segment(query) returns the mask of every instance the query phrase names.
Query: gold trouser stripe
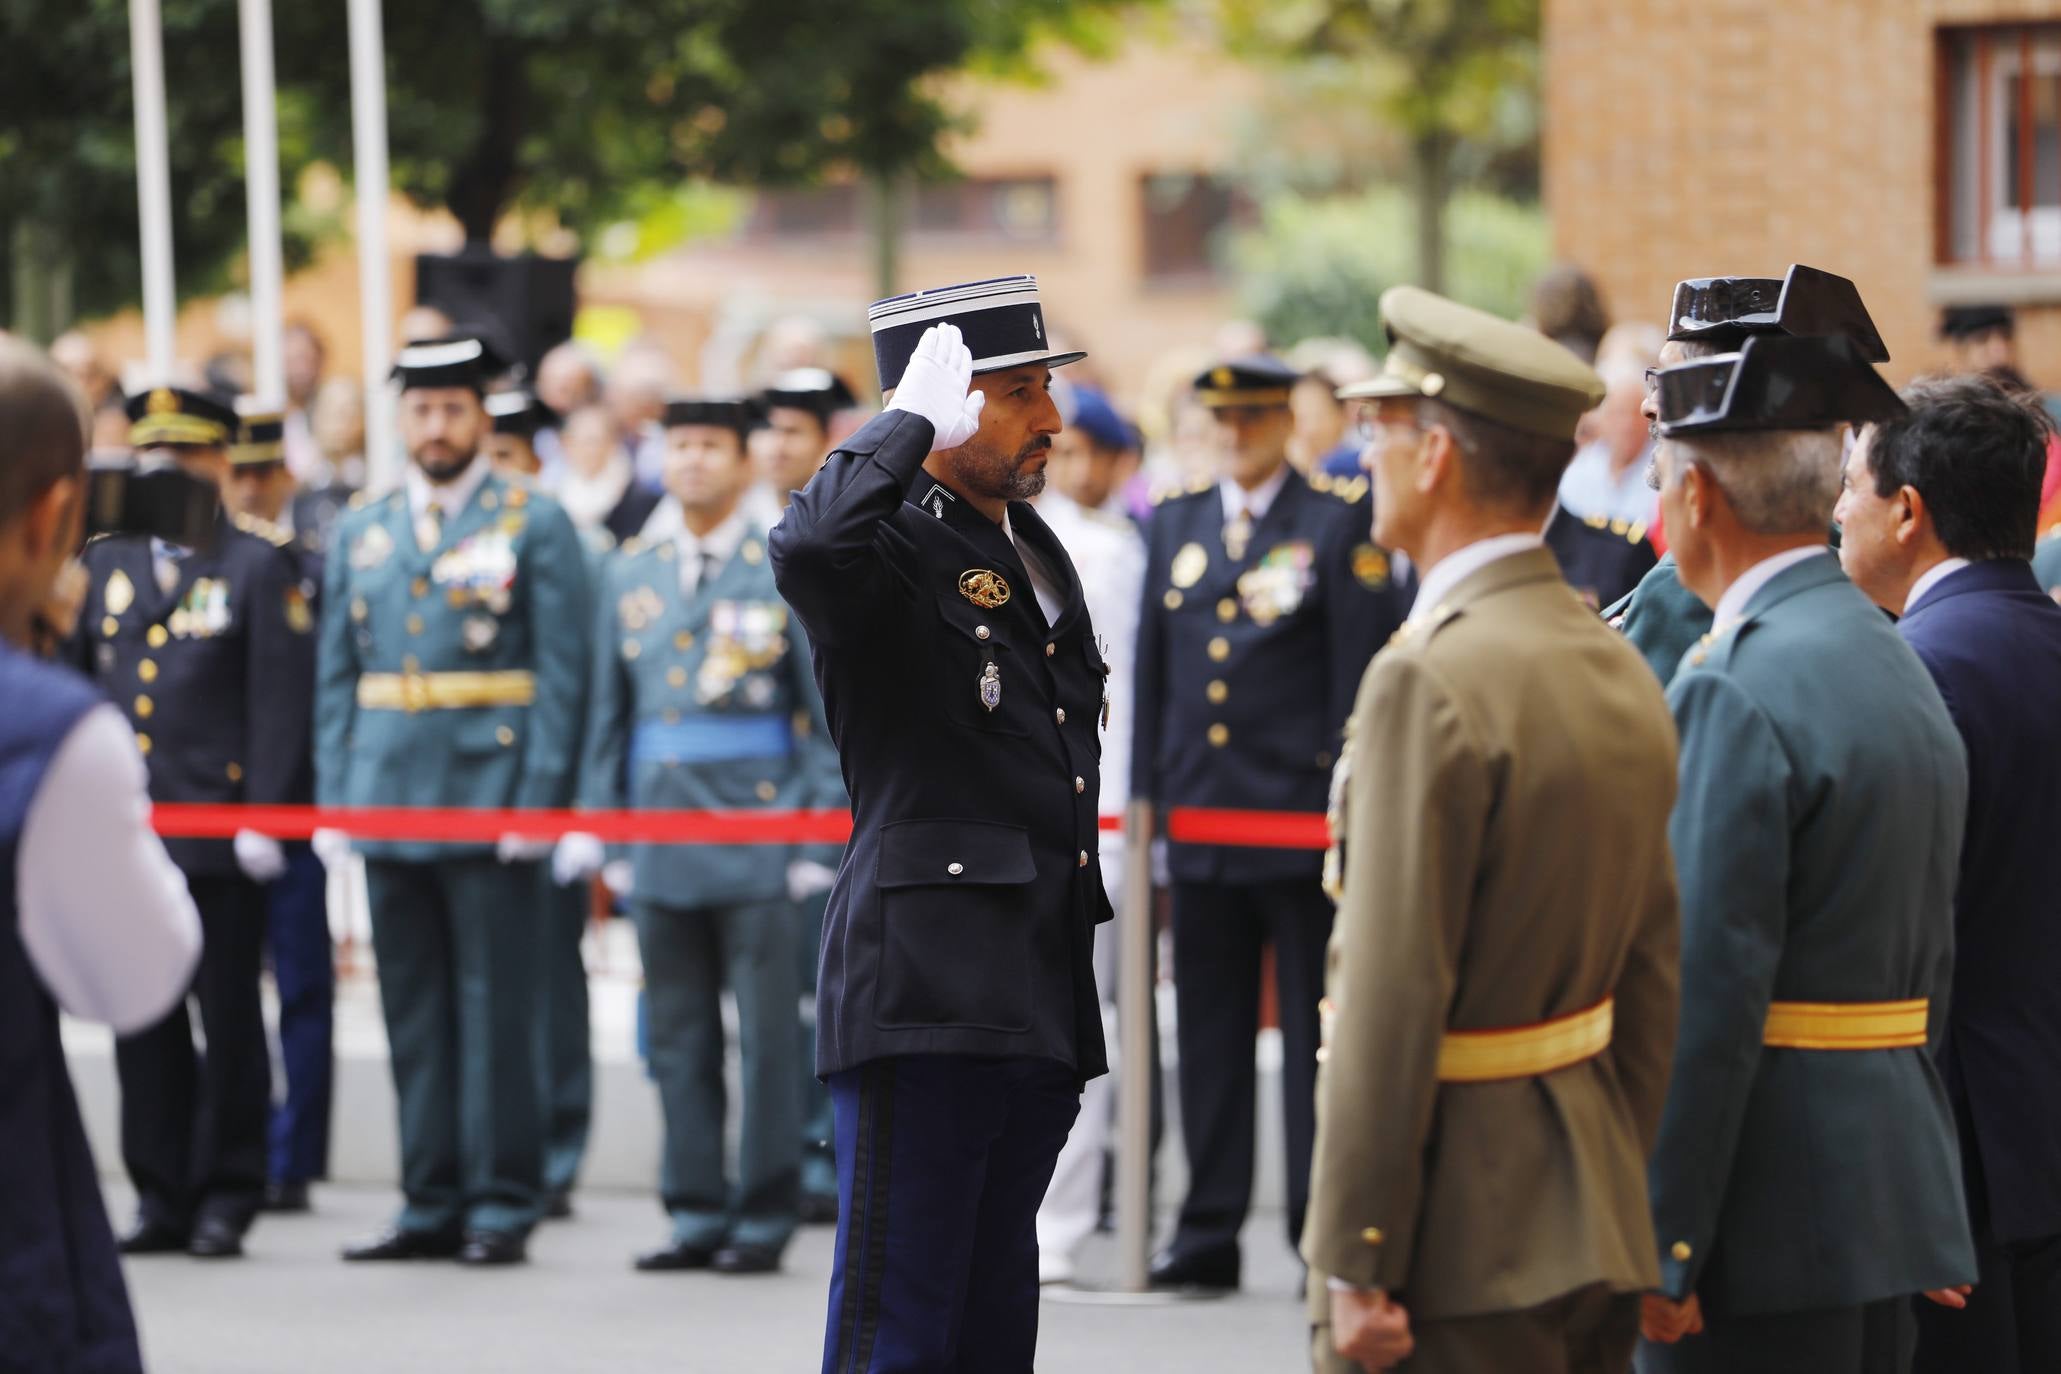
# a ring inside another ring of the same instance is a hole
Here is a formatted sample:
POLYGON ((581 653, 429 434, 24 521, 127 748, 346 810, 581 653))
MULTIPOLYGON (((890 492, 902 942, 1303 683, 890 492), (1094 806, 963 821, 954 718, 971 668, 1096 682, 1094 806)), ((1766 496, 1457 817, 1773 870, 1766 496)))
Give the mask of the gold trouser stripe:
POLYGON ((1586 1010, 1537 1024, 1492 1030, 1448 1031, 1442 1039, 1436 1072, 1440 1082, 1465 1083, 1536 1077, 1568 1067, 1600 1054, 1611 1042, 1615 1001, 1607 999, 1586 1010))
POLYGON ((1921 998, 1898 1001, 1854 1003, 1774 1002, 1770 1006, 1763 1037, 1765 1046, 1822 1050, 1862 1050, 1916 1047, 1926 1045, 1930 999, 1921 998))
POLYGON ((360 676, 355 699, 362 709, 414 711, 495 706, 528 706, 535 700, 535 677, 527 669, 488 672, 374 673, 360 676))

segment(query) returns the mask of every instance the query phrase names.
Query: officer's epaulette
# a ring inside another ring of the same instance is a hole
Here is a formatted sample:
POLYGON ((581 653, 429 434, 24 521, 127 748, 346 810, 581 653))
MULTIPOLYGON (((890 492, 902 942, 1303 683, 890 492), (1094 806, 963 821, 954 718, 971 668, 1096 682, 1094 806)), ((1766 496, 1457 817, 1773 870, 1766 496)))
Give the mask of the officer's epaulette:
POLYGON ((641 537, 633 536, 623 540, 618 547, 618 552, 627 557, 636 555, 644 551, 645 545, 641 537))
POLYGON ((618 549, 617 543, 612 533, 604 529, 595 531, 589 536, 595 540, 597 549, 604 554, 618 549))
POLYGON ((1350 478, 1340 479, 1332 478, 1327 493, 1349 505, 1356 503, 1368 494, 1370 484, 1368 479, 1362 475, 1350 478))
POLYGON ((1461 616, 1462 608, 1442 603, 1433 608, 1426 617, 1409 619, 1392 634, 1390 644, 1397 647, 1424 643, 1447 625, 1461 616))
POLYGON ((1623 538, 1630 544, 1641 543, 1646 537, 1647 527, 1643 522, 1627 521, 1621 518, 1613 519, 1598 515, 1585 518, 1584 524, 1599 531, 1605 531, 1623 538))
POLYGON ((294 541, 291 532, 279 524, 248 513, 238 512, 231 515, 232 522, 239 530, 263 539, 277 547, 286 547, 294 541))
POLYGON ((1218 484, 1209 478, 1196 478, 1184 484, 1155 487, 1151 494, 1151 503, 1156 506, 1170 501, 1199 495, 1214 490, 1218 484))
POLYGON ((1097 507, 1081 506, 1082 513, 1090 522, 1098 524, 1115 531, 1130 532, 1136 528, 1128 517, 1097 507))
POLYGON ((1723 631, 1713 630, 1706 633, 1686 654, 1682 665, 1683 669, 1708 668, 1720 671, 1726 669, 1740 642, 1757 623, 1757 615, 1746 615, 1723 631))

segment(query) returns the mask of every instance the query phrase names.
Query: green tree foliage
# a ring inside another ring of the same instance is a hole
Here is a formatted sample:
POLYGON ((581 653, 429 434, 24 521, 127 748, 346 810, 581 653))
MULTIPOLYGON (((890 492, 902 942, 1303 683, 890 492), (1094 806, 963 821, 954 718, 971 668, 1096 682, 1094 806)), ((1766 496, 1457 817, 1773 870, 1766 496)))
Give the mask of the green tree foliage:
MULTIPOLYGON (((1415 209, 1403 191, 1387 187, 1355 196, 1309 199, 1289 193, 1267 201, 1261 226, 1232 240, 1230 257, 1245 309, 1275 340, 1349 336, 1379 355, 1386 349, 1376 304, 1385 288, 1417 279, 1409 235, 1415 209)), ((1526 311, 1531 283, 1550 261, 1549 230, 1541 210, 1476 190, 1462 190, 1452 197, 1447 216, 1450 293, 1461 301, 1513 319, 1526 311)))
POLYGON ((1234 52, 1266 52, 1301 66, 1300 78, 1312 89, 1363 100, 1404 142, 1415 213, 1411 234, 1417 250, 1416 281, 1436 290, 1447 282, 1445 218, 1461 150, 1473 152, 1473 166, 1493 170, 1492 146, 1514 131, 1528 140, 1530 116, 1536 107, 1541 0, 1219 0, 1226 41, 1234 52))

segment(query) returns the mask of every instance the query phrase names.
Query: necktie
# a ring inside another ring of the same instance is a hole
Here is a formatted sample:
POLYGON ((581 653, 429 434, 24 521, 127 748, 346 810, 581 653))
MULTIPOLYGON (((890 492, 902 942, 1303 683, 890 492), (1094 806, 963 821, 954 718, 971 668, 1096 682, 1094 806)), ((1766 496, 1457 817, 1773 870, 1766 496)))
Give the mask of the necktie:
POLYGON ((1223 534, 1224 543, 1227 555, 1235 562, 1243 560, 1252 531, 1253 523, 1250 511, 1241 505, 1234 516, 1226 523, 1223 534))
POLYGON ((415 522, 415 533, 420 549, 425 552, 431 551, 439 544, 441 537, 442 512, 440 506, 432 499, 427 503, 415 522))

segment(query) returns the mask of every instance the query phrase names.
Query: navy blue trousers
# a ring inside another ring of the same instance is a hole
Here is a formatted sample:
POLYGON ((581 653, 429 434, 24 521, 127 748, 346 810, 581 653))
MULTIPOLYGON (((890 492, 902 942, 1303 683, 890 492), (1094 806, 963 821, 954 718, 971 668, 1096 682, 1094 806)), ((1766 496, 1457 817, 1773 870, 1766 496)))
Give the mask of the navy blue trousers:
POLYGON ((286 845, 288 865, 284 874, 265 888, 267 935, 279 1004, 278 1031, 286 1091, 272 1108, 269 1127, 269 1178, 276 1183, 304 1183, 327 1176, 333 1077, 333 1030, 334 962, 326 905, 327 874, 321 862, 305 844, 286 845))
POLYGON ((1035 1216, 1080 1103, 1076 1071, 1053 1060, 910 1055, 876 1061, 831 1076, 840 1205, 823 1362, 823 1374, 1029 1374, 1034 1364, 1039 1302, 1035 1216))

